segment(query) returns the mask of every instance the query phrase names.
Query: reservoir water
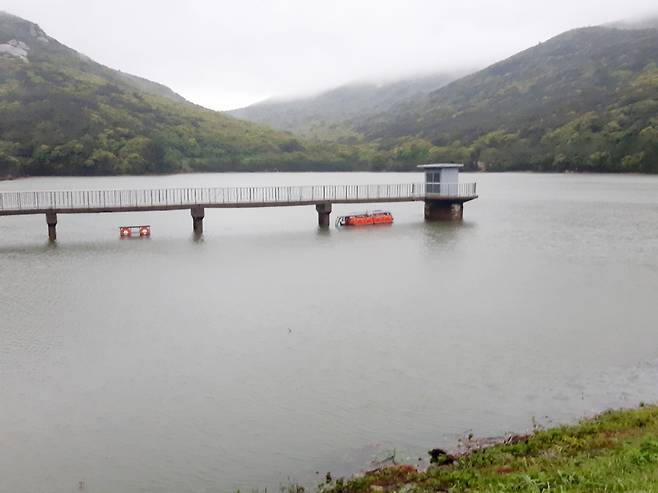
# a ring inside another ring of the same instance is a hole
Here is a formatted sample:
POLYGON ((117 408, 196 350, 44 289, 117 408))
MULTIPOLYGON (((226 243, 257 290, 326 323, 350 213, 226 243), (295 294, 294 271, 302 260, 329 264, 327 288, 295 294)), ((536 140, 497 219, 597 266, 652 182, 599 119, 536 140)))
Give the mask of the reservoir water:
MULTIPOLYGON (((384 205, 396 216, 393 226, 320 231, 314 207, 206 210, 203 241, 193 241, 190 211, 59 216, 57 245, 48 245, 44 216, 0 217, 0 493, 89 491, 93 493, 273 491, 292 480, 315 485, 329 471, 335 476, 367 468, 370 460, 392 455, 414 463, 432 447, 451 447, 467 433, 490 436, 531 429, 533 421, 545 424, 569 422, 600 410, 658 400, 658 177, 597 175, 463 174, 462 181, 477 180, 480 199, 466 204, 463 224, 423 223, 422 203, 384 205), (118 225, 151 224, 152 239, 119 241, 118 225)), ((421 174, 293 174, 275 173, 103 178, 36 178, 0 183, 0 190, 26 190, 404 182, 423 180, 421 174)), ((332 217, 356 207, 335 205, 332 217)))

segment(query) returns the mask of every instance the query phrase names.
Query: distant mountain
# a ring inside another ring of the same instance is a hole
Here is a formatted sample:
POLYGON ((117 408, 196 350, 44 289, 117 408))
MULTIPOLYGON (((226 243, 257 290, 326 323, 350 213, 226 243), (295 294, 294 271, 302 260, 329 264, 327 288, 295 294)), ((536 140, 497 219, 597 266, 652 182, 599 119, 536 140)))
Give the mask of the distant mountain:
POLYGON ((352 123, 372 115, 388 111, 397 104, 424 96, 459 77, 455 74, 434 74, 382 84, 366 83, 356 83, 343 86, 308 97, 283 100, 269 100, 228 112, 233 116, 257 123, 265 124, 277 129, 291 131, 304 136, 329 137, 346 140, 352 136, 344 131, 352 123))
POLYGON ((307 145, 291 135, 247 122, 191 104, 167 87, 136 76, 110 69, 67 47, 47 35, 38 25, 9 14, 0 12, 0 176, 15 175, 147 173, 216 170, 295 169, 340 169, 354 165, 354 160, 335 146, 307 145))
POLYGON ((624 28, 592 27, 569 31, 473 74, 444 85, 438 79, 436 91, 407 80, 402 87, 414 88, 401 94, 388 88, 340 88, 313 98, 281 103, 264 103, 233 112, 237 116, 337 142, 351 142, 367 148, 374 166, 383 169, 409 169, 419 162, 461 161, 472 169, 511 169, 658 172, 658 29, 646 28, 658 24, 658 17, 620 24, 624 28), (387 96, 383 104, 377 99, 383 90, 387 96))

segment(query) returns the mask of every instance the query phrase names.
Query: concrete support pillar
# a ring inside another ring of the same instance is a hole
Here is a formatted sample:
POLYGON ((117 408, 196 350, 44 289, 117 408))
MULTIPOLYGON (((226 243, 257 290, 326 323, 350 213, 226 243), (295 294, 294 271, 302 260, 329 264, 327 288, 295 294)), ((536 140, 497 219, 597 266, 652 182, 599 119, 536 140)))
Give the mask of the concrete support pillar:
POLYGON ((463 218, 463 203, 459 202, 425 200, 424 216, 426 221, 461 221, 463 218))
POLYGON ((316 209, 318 213, 318 221, 319 227, 324 228, 328 228, 330 225, 330 215, 332 211, 332 203, 321 203, 316 205, 316 209))
POLYGON ((191 208, 191 213, 193 220, 193 229, 195 236, 200 237, 203 233, 203 221, 205 213, 204 208, 199 206, 196 206, 191 208))
POLYGON ((56 241, 56 236, 57 214, 54 212, 46 212, 46 220, 48 227, 48 236, 50 241, 56 241))

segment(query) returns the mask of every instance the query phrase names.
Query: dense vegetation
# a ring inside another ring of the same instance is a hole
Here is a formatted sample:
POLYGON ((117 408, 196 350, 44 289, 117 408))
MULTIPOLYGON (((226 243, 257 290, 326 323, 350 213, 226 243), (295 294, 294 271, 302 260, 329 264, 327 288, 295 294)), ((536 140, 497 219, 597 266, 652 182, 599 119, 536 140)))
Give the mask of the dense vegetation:
POLYGON ((503 444, 469 453, 459 457, 439 456, 440 461, 425 472, 419 472, 410 466, 399 466, 385 469, 349 480, 337 480, 322 490, 326 493, 417 492, 488 492, 493 493, 516 492, 654 492, 658 491, 658 407, 641 407, 635 410, 608 412, 592 420, 586 420, 577 425, 544 430, 510 444, 503 444))
POLYGON ((431 160, 454 159, 492 169, 513 169, 658 172, 658 30, 623 30, 599 27, 571 31, 461 80, 433 93, 423 102, 400 107, 395 115, 386 115, 355 126, 368 139, 396 143, 400 150, 417 159, 427 158, 431 160))
POLYGON ((436 75, 380 86, 346 86, 314 97, 285 102, 268 102, 232 112, 252 123, 191 104, 167 87, 104 67, 47 36, 37 25, 0 12, 0 176, 170 173, 188 171, 317 170, 408 170, 425 162, 460 161, 472 169, 564 171, 658 172, 658 30, 654 21, 642 23, 644 29, 586 28, 567 32, 474 74, 449 83, 450 75, 436 75))
MULTIPOLYGON (((325 124, 324 115, 306 113, 306 119, 281 128, 296 130, 304 124, 322 138, 355 145, 368 152, 371 164, 378 168, 407 167, 419 162, 460 161, 475 169, 506 170, 524 169, 554 171, 613 171, 658 172, 658 29, 619 29, 608 27, 594 27, 570 31, 430 93, 403 100, 376 114, 365 113, 325 124)), ((286 123, 274 110, 285 113, 295 112, 295 106, 308 104, 294 101, 274 107, 258 108, 241 112, 242 116, 270 124, 286 123)))
POLYGON ((45 175, 135 174, 192 171, 283 169, 347 169, 359 161, 346 146, 304 143, 290 134, 276 131, 193 105, 164 86, 107 68, 64 46, 48 36, 36 25, 7 14, 0 14, 0 54, 0 176, 45 175))

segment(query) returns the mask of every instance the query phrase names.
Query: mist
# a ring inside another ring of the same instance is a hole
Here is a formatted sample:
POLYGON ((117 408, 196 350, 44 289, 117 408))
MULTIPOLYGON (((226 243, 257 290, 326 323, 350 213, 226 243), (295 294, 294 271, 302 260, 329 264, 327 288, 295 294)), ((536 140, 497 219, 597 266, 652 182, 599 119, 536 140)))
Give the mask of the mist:
POLYGON ((655 0, 631 0, 624 2, 605 0, 504 1, 482 0, 451 2, 424 0, 390 1, 375 0, 318 2, 306 0, 270 1, 259 0, 229 1, 193 0, 182 2, 155 0, 132 1, 70 0, 61 3, 48 0, 5 0, 0 8, 39 24, 50 36, 108 66, 165 84, 191 101, 216 110, 230 110, 272 97, 281 98, 308 94, 354 81, 390 81, 417 73, 460 72, 485 66, 572 28, 603 24, 656 13, 655 0))

